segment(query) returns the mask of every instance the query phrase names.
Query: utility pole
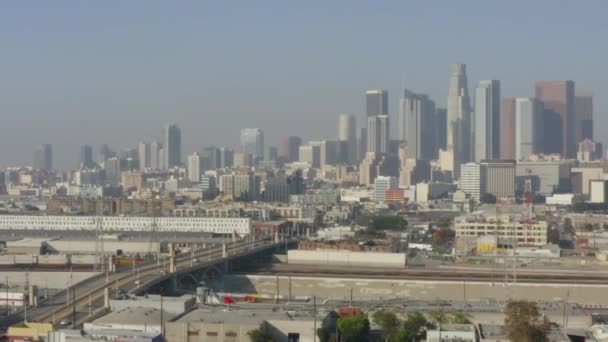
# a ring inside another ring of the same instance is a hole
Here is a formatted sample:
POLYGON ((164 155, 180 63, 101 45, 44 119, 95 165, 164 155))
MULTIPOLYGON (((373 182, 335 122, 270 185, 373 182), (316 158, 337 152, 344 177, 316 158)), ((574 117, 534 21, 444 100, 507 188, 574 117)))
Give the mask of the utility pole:
POLYGON ((313 334, 314 338, 313 341, 316 342, 317 332, 317 325, 316 300, 316 296, 313 296, 313 334))

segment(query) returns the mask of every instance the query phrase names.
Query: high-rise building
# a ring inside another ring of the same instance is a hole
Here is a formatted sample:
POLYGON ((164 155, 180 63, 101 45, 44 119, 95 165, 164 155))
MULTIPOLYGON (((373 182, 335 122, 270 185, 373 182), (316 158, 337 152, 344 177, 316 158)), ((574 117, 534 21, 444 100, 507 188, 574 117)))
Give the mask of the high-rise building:
POLYGON ((50 171, 53 169, 53 165, 52 146, 49 144, 42 144, 36 148, 34 157, 33 168, 37 170, 41 170, 50 171))
POLYGON ((385 202, 385 197, 386 191, 391 190, 397 189, 398 185, 398 181, 397 178, 388 176, 377 176, 374 181, 374 201, 379 202, 385 202))
POLYGON ((436 149, 435 154, 438 155, 438 149, 446 150, 447 146, 447 110, 444 108, 436 108, 434 121, 436 129, 435 131, 436 149))
POLYGON ((515 107, 516 115, 516 139, 515 137, 516 160, 522 160, 527 159, 530 155, 542 153, 543 149, 544 133, 544 121, 543 108, 539 101, 534 98, 516 98, 516 103, 515 107))
POLYGON ((121 175, 120 160, 115 157, 110 157, 104 161, 104 168, 106 180, 108 182, 111 184, 118 184, 121 180, 121 175))
POLYGON ((236 152, 233 156, 233 167, 236 168, 250 168, 253 164, 252 156, 250 153, 240 152, 236 152))
POLYGON ((262 159, 264 155, 264 134, 262 130, 258 128, 243 128, 240 132, 240 139, 242 150, 243 152, 251 154, 254 159, 262 159))
POLYGON ((201 157, 203 166, 202 170, 208 170, 220 168, 221 160, 220 149, 214 146, 208 146, 203 149, 201 157))
POLYGON ((368 152, 381 153, 388 153, 389 143, 389 132, 390 128, 388 115, 376 115, 368 117, 367 138, 367 146, 368 152))
POLYGON ((188 164, 187 171, 188 179, 192 182, 196 183, 200 182, 203 167, 202 162, 203 158, 196 152, 188 156, 188 164))
POLYGON ((149 167, 156 170, 161 169, 161 160, 163 159, 163 155, 161 153, 162 148, 162 144, 156 141, 153 141, 150 145, 150 158, 149 167))
POLYGON ((320 167, 321 160, 320 151, 320 145, 314 142, 310 142, 305 145, 301 145, 299 148, 299 161, 309 163, 311 167, 317 168, 320 167))
POLYGON ((388 92, 385 90, 367 90, 366 93, 366 116, 388 115, 388 92))
POLYGON ((299 160, 299 148, 302 144, 302 139, 297 136, 289 136, 283 140, 281 155, 288 162, 293 162, 299 160))
POLYGON ((485 159, 500 159, 500 83, 497 79, 480 81, 476 89, 475 100, 475 109, 474 130, 473 134, 474 140, 474 159, 477 163, 485 159))
POLYGON ((446 144, 447 152, 452 154, 452 158, 443 158, 451 161, 452 165, 449 165, 447 171, 452 171, 454 179, 458 179, 460 165, 471 160, 471 116, 470 104, 467 84, 466 65, 462 64, 453 64, 451 72, 449 92, 447 100, 447 135, 446 144))
POLYGON ((378 129, 379 129, 377 133, 379 138, 379 148, 378 152, 381 153, 386 154, 389 152, 390 132, 390 123, 388 115, 377 115, 378 121, 378 129))
POLYGON ((367 152, 360 164, 359 171, 359 184, 367 186, 371 186, 378 175, 378 159, 376 153, 372 152, 367 152))
POLYGON ((402 142, 407 142, 408 147, 408 151, 412 158, 417 159, 431 160, 436 158, 437 150, 435 135, 436 131, 435 116, 435 105, 433 101, 429 99, 427 95, 417 94, 404 89, 403 97, 400 99, 398 129, 398 139, 402 142))
POLYGON ((164 168, 170 169, 181 164, 181 141, 182 139, 181 134, 181 130, 177 124, 170 124, 164 127, 164 142, 163 146, 164 154, 164 168))
POLYGON ((485 176, 486 180, 485 187, 485 192, 494 195, 497 199, 504 198, 513 198, 515 194, 515 166, 516 164, 514 160, 485 160, 481 162, 481 167, 485 169, 485 176))
POLYGON ((516 126, 515 103, 515 97, 506 97, 501 100, 500 121, 500 127, 501 131, 500 136, 500 159, 515 159, 515 140, 516 126))
POLYGON ((572 158, 576 157, 577 142, 575 141, 574 130, 574 124, 575 86, 573 81, 565 80, 560 80, 556 81, 537 81, 535 89, 536 91, 536 98, 542 102, 544 110, 545 131, 552 134, 545 134, 544 141, 544 149, 545 153, 561 153, 564 157, 572 158))
POLYGON ((100 164, 106 161, 107 159, 115 157, 116 155, 110 148, 107 144, 102 144, 99 150, 99 160, 98 160, 100 164))
POLYGON ((218 150, 220 150, 220 162, 219 167, 222 168, 231 167, 233 166, 234 154, 234 150, 231 149, 226 147, 222 147, 218 150))
POLYGON ((346 161, 349 164, 354 165, 357 160, 357 136, 356 119, 354 115, 346 114, 344 113, 339 115, 338 136, 338 142, 345 142, 340 145, 345 148, 340 150, 341 154, 342 154, 339 159, 342 161, 346 161))
POLYGON ((145 142, 140 142, 138 145, 138 151, 139 169, 143 171, 151 166, 150 162, 151 162, 151 147, 149 143, 145 142))
POLYGON ((264 160, 268 161, 272 161, 277 159, 278 157, 278 150, 276 146, 266 146, 264 152, 264 160))
MULTIPOLYGON (((358 152, 357 152, 359 160, 365 158, 368 149, 367 144, 367 127, 361 127, 360 129, 360 133, 358 141, 358 152)), ((363 125, 367 125, 367 122, 364 122, 363 125)))
POLYGON ((88 145, 82 145, 80 147, 79 160, 79 164, 81 168, 85 168, 86 169, 91 168, 94 166, 93 155, 93 151, 92 146, 88 145))
POLYGON ((592 93, 586 92, 580 92, 575 95, 575 143, 577 144, 586 139, 593 140, 593 97, 592 93))
POLYGON ((461 166, 461 177, 459 183, 460 190, 469 195, 477 201, 479 201, 481 197, 486 191, 485 187, 486 185, 486 168, 482 167, 480 163, 474 163, 466 163, 461 166))

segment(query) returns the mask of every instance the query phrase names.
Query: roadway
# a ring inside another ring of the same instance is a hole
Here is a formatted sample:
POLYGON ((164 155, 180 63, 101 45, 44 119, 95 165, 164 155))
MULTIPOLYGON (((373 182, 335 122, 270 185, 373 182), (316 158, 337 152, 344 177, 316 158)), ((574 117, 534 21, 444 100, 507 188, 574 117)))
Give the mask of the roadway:
MULTIPOLYGON (((168 277, 168 263, 153 262, 130 268, 119 269, 115 272, 101 273, 93 277, 89 278, 38 303, 36 307, 31 308, 14 315, 5 321, 3 328, 20 321, 51 322, 72 321, 74 308, 76 312, 76 327, 89 318, 89 303, 91 303, 91 314, 99 313, 103 308, 103 301, 105 289, 110 287, 116 294, 119 289, 127 293, 139 286, 148 286, 162 278, 168 277)), ((217 263, 224 260, 222 245, 184 255, 179 255, 176 259, 177 272, 185 272, 217 263)), ((257 250, 268 248, 275 244, 269 240, 258 240, 256 241, 242 241, 227 243, 227 252, 228 258, 238 256, 246 255, 257 250)), ((67 325, 74 326, 73 322, 67 325)))

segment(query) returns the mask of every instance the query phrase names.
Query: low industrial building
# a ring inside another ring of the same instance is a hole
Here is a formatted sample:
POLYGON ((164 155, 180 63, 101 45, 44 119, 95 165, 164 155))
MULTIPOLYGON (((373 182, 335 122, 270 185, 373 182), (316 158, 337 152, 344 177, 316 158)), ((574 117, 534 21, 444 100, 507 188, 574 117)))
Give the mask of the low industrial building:
POLYGON ((206 307, 198 309, 187 314, 173 322, 166 322, 165 327, 165 338, 167 342, 198 341, 213 341, 222 342, 226 341, 245 342, 251 341, 248 332, 259 329, 268 333, 277 341, 296 340, 302 342, 312 342, 315 338, 315 323, 317 328, 332 325, 335 318, 333 312, 324 311, 318 312, 316 318, 311 311, 278 309, 273 307, 259 308, 250 307, 235 309, 221 307, 217 308, 206 307))
POLYGON ((427 330, 426 335, 426 342, 442 342, 447 341, 470 342, 477 342, 478 340, 477 331, 474 324, 439 324, 437 328, 433 329, 427 330))
POLYGON ((474 236, 497 235, 500 243, 501 241, 519 246, 541 247, 547 245, 547 231, 548 227, 546 222, 530 220, 524 221, 513 220, 508 217, 501 217, 500 219, 492 218, 476 215, 455 218, 455 226, 456 238, 467 236, 474 236))
POLYGON ((317 265, 348 266, 373 267, 381 267, 404 268, 406 265, 406 253, 366 252, 359 252, 347 250, 289 250, 287 258, 288 264, 317 265))
POLYGON ((96 231, 100 229, 105 232, 189 232, 223 234, 235 234, 239 236, 245 236, 251 234, 251 218, 231 218, 177 217, 130 217, 114 216, 110 217, 104 216, 68 216, 0 215, 0 230, 64 231, 96 231))

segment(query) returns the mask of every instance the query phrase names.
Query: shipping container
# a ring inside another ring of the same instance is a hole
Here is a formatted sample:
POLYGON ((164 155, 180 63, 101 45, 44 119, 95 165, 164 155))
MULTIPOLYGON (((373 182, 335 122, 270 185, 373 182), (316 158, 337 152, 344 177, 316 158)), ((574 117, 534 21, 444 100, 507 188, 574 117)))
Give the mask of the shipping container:
POLYGON ((60 255, 39 255, 38 258, 38 264, 41 265, 65 265, 68 263, 68 259, 67 255, 63 254, 58 254, 60 255))
POLYGON ((71 264, 76 265, 91 265, 96 263, 98 258, 94 255, 71 255, 70 260, 71 260, 71 264))
POLYGON ((15 264, 26 265, 30 265, 35 263, 34 257, 35 256, 27 254, 29 255, 15 255, 15 264))
POLYGON ((0 265, 14 265, 15 263, 15 256, 13 255, 0 255, 0 265))

